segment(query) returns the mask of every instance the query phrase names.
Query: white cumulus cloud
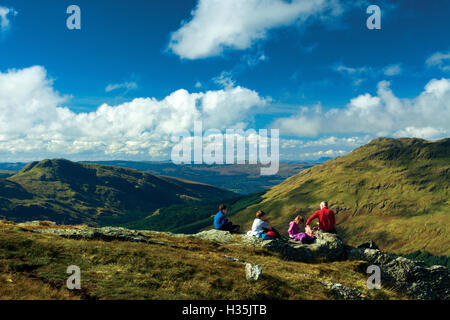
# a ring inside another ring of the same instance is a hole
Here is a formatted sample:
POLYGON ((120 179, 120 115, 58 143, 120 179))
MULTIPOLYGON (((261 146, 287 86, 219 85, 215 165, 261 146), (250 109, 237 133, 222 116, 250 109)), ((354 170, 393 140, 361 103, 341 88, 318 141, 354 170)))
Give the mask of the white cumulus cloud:
POLYGON ((428 82, 423 92, 413 99, 403 99, 396 96, 390 88, 390 83, 386 81, 379 81, 377 95, 373 96, 368 93, 360 95, 350 100, 346 107, 341 109, 334 108, 324 111, 322 106, 318 105, 313 107, 302 107, 294 116, 278 119, 273 123, 272 127, 281 129, 281 134, 308 137, 314 137, 320 134, 352 133, 359 134, 369 134, 377 136, 384 136, 389 135, 397 137, 403 136, 418 137, 429 139, 436 139, 448 136, 450 132, 450 79, 434 79, 428 82))
POLYGON ((156 157, 167 155, 170 142, 170 135, 181 130, 192 131, 194 120, 203 120, 204 129, 245 128, 252 119, 246 116, 252 108, 265 105, 267 100, 254 91, 238 86, 225 88, 221 90, 191 93, 183 89, 177 90, 161 100, 153 98, 137 98, 131 101, 114 106, 103 104, 92 112, 76 113, 63 105, 68 100, 56 91, 44 68, 39 66, 29 68, 0 73, 0 153, 5 161, 10 158, 21 159, 76 155, 83 159, 112 157, 117 158, 129 156, 156 157))
POLYGON ((190 21, 182 23, 181 28, 171 34, 169 49, 182 58, 189 59, 197 59, 220 55, 226 47, 239 50, 250 48, 256 41, 266 38, 269 30, 307 21, 310 18, 320 18, 337 16, 343 12, 338 0, 294 0, 290 1, 278 0, 199 0, 197 6, 192 12, 192 17, 190 21))

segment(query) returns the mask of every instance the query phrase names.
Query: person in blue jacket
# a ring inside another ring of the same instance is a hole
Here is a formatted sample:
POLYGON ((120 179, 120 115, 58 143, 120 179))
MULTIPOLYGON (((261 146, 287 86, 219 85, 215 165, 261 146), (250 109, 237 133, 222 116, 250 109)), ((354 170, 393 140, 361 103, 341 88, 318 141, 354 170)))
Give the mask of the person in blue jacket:
POLYGON ((214 225, 215 229, 221 230, 223 231, 236 232, 240 229, 240 225, 234 225, 226 216, 227 210, 227 206, 223 204, 222 203, 219 207, 219 212, 215 215, 214 220, 214 225))

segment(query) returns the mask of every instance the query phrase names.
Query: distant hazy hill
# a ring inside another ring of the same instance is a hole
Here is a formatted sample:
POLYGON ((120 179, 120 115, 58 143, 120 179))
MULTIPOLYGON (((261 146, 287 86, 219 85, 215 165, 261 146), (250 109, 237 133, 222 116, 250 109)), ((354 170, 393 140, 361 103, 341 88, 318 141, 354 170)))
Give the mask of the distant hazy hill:
POLYGON ((9 163, 4 162, 0 163, 0 171, 10 171, 12 172, 21 170, 23 167, 27 165, 27 163, 21 162, 13 163, 9 163))
POLYGON ((234 193, 205 184, 174 178, 159 176, 131 169, 104 165, 76 163, 61 159, 30 163, 15 175, 6 179, 0 179, 0 215, 9 219, 18 220, 46 219, 62 223, 113 224, 128 222, 148 215, 158 208, 176 204, 187 204, 198 203, 204 200, 217 201, 235 196, 234 193))
POLYGON ((449 195, 450 181, 450 138, 434 142, 417 139, 397 139, 379 138, 345 156, 337 158, 303 171, 271 189, 261 196, 261 202, 242 210, 233 217, 233 222, 241 223, 248 229, 258 208, 267 211, 273 223, 285 232, 288 223, 297 213, 307 217, 316 210, 322 200, 328 200, 334 210, 339 212, 337 218, 337 230, 349 244, 356 244, 371 239, 376 241, 382 248, 393 252, 408 253, 418 250, 425 250, 434 254, 450 255, 450 199, 449 195))
MULTIPOLYGON (((154 161, 127 161, 119 160, 90 162, 86 161, 83 163, 93 163, 117 166, 144 171, 154 174, 180 178, 188 180, 201 182, 242 194, 246 194, 267 189, 282 182, 287 178, 305 169, 329 159, 330 158, 322 158, 315 162, 302 163, 294 162, 281 162, 279 171, 276 175, 268 176, 260 176, 260 165, 207 165, 203 164, 197 165, 177 165, 167 161, 156 162, 154 161)), ((18 171, 27 165, 26 163, 0 163, 0 177, 7 177, 13 175, 14 171, 18 171)))
POLYGON ((97 163, 131 168, 155 174, 176 177, 204 183, 230 190, 237 193, 246 194, 262 190, 267 189, 280 183, 289 177, 305 169, 315 165, 311 163, 280 163, 279 171, 276 175, 268 176, 260 176, 260 165, 241 165, 237 164, 227 165, 177 165, 170 162, 145 162, 123 161, 102 161, 97 163))
POLYGON ((17 172, 5 170, 0 170, 0 178, 6 178, 11 176, 15 174, 17 172))

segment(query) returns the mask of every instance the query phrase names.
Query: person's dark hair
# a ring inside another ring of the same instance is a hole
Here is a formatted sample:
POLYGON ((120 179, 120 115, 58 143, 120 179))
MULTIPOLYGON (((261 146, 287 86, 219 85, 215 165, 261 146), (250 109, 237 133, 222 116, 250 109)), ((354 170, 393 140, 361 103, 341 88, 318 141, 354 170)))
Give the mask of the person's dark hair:
POLYGON ((221 204, 219 207, 219 211, 222 211, 227 209, 227 206, 225 204, 221 204))
POLYGON ((261 218, 264 216, 265 216, 265 212, 264 212, 260 210, 256 212, 256 218, 260 219, 261 218))

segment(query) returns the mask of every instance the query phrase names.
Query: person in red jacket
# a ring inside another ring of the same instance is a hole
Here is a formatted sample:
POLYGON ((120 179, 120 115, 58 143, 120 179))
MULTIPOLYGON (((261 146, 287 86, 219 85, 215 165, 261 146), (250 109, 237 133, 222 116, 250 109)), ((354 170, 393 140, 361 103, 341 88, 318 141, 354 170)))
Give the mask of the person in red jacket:
POLYGON ((335 214, 333 210, 328 209, 328 204, 326 201, 322 201, 320 205, 320 210, 316 211, 312 216, 307 219, 306 226, 310 227, 309 226, 311 221, 317 218, 318 218, 319 222, 319 228, 323 231, 329 233, 337 233, 335 227, 335 214))

